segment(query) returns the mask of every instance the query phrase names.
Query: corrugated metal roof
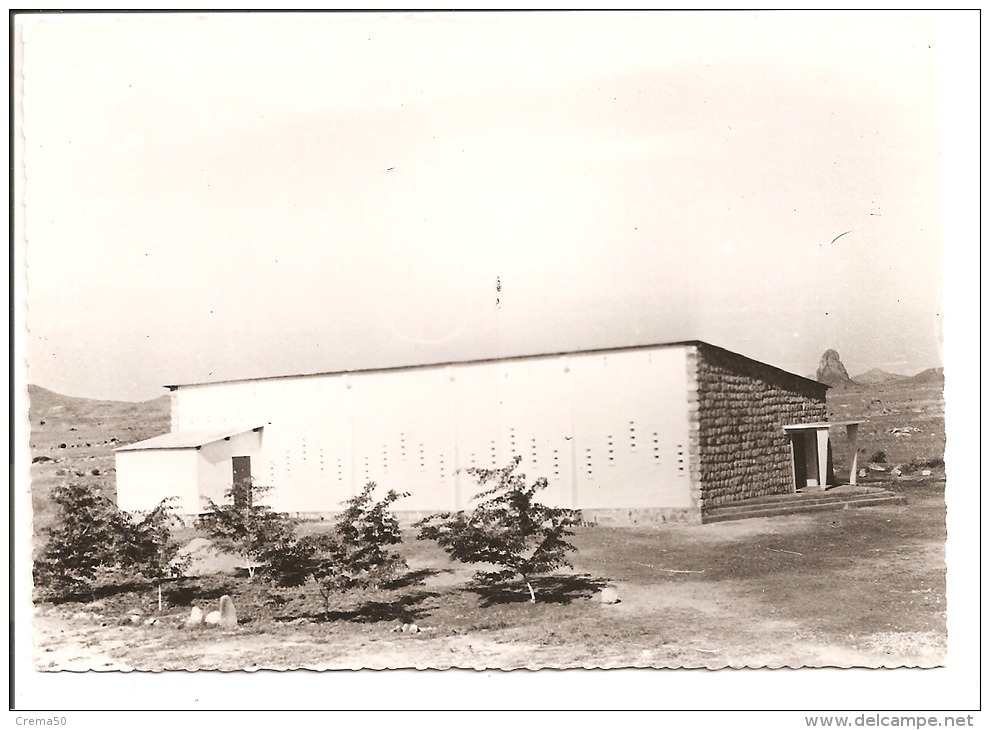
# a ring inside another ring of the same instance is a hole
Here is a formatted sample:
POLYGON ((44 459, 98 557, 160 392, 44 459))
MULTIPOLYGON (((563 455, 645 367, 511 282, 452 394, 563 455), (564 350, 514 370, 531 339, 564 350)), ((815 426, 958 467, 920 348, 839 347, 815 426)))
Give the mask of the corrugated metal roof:
POLYGON ((196 449, 204 445, 212 443, 245 433, 258 430, 263 427, 228 427, 210 430, 173 432, 117 448, 116 451, 160 450, 178 449, 196 449))

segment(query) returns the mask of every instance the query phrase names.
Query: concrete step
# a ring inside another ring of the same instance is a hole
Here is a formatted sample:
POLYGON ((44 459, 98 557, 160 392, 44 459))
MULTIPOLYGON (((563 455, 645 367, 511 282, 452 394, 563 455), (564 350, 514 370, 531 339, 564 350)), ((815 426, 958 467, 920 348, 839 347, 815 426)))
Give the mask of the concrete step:
POLYGON ((832 493, 820 492, 799 494, 781 495, 748 499, 740 502, 732 502, 714 507, 709 510, 727 513, 742 512, 781 507, 807 506, 823 504, 841 503, 876 497, 890 496, 894 493, 887 490, 874 488, 864 492, 848 493, 832 493))
POLYGON ((798 500, 789 504, 771 504, 737 505, 714 508, 704 513, 701 521, 706 524, 711 523, 765 517, 846 509, 882 505, 900 505, 908 503, 904 496, 888 492, 880 494, 850 496, 845 498, 835 498, 828 500, 798 500))
POLYGON ((774 505, 780 503, 792 503, 797 501, 846 499, 865 495, 888 494, 889 490, 875 486, 859 486, 844 485, 839 487, 830 487, 827 491, 814 488, 793 493, 769 495, 747 499, 742 502, 736 502, 718 506, 718 509, 739 505, 774 505))

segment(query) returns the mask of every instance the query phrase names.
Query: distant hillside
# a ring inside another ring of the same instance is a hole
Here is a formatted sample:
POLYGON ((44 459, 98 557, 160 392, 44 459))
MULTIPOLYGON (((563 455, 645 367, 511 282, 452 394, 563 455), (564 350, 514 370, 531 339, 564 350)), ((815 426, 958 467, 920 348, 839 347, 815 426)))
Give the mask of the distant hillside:
POLYGON ((39 386, 28 384, 29 405, 29 415, 34 432, 44 420, 48 431, 62 423, 77 428, 81 425, 87 425, 111 427, 116 426, 133 431, 144 431, 148 429, 162 433, 169 431, 170 403, 168 394, 146 402, 98 400, 63 395, 39 386))
POLYGON ((35 385, 28 385, 29 401, 32 505, 36 530, 44 530, 51 521, 54 509, 50 494, 57 485, 71 483, 89 484, 111 498, 115 498, 115 449, 121 445, 132 443, 166 433, 170 430, 170 399, 167 395, 143 403, 96 400, 66 396, 35 385))
POLYGON ((910 378, 908 380, 913 383, 944 383, 944 369, 940 367, 925 370, 910 378))
POLYGON ((853 381, 862 385, 875 385, 899 382, 907 379, 911 376, 891 373, 878 368, 873 368, 867 372, 852 378, 853 381))

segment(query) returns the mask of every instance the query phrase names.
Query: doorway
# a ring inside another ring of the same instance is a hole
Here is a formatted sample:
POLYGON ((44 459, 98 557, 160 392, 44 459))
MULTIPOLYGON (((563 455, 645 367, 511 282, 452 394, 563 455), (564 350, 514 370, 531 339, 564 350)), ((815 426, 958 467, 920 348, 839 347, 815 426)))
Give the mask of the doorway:
POLYGON ((823 490, 835 485, 832 450, 827 422, 820 424, 806 424, 784 427, 790 437, 793 475, 795 491, 816 490, 823 490))
POLYGON ((791 433, 792 461, 795 486, 796 491, 801 491, 807 488, 817 488, 821 486, 819 470, 819 459, 818 440, 814 431, 802 430, 791 433))
POLYGON ((253 506, 252 494, 251 463, 250 456, 233 456, 232 461, 233 501, 235 508, 248 509, 253 506))

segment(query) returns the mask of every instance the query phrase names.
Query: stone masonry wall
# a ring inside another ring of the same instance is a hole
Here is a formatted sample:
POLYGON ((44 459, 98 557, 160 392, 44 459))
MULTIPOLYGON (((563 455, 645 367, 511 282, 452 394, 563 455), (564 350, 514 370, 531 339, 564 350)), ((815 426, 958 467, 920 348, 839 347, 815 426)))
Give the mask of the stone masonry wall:
POLYGON ((782 429, 785 424, 826 421, 825 386, 710 345, 699 344, 697 362, 698 402, 698 457, 700 469, 701 508, 706 509, 727 503, 754 497, 792 492, 793 488, 790 440, 782 429))

